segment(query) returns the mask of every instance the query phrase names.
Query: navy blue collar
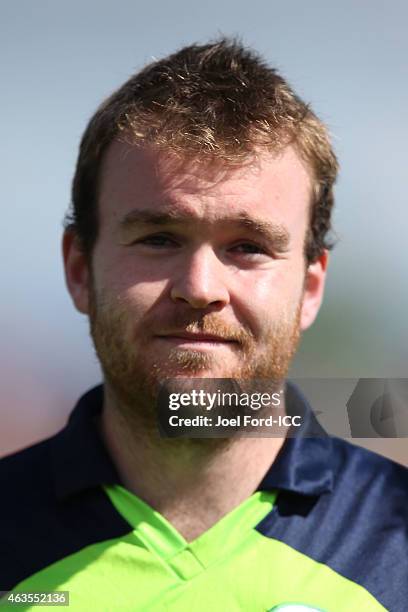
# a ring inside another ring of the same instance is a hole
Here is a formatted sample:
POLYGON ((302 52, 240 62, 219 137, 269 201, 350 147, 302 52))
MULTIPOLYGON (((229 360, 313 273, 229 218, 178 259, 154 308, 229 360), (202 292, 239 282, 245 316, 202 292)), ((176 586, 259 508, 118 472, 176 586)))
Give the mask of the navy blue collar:
POLYGON ((301 426, 296 428, 292 426, 291 430, 275 460, 257 489, 281 489, 309 496, 313 496, 332 491, 334 476, 334 456, 332 439, 318 422, 308 402, 296 386, 288 381, 286 385, 285 397, 286 413, 301 416, 301 426))
MULTIPOLYGON (((98 386, 86 393, 79 401, 71 414, 67 426, 52 439, 51 458, 56 494, 60 500, 87 489, 97 487, 103 484, 120 484, 120 477, 104 445, 97 426, 97 420, 102 410, 103 402, 103 386, 98 386)), ((282 489, 310 496, 331 491, 333 486, 333 463, 332 440, 318 423, 308 403, 293 384, 287 382, 286 391, 286 409, 289 414, 299 414, 302 418, 302 426, 297 428, 296 437, 287 437, 276 459, 257 489, 282 489)))
POLYGON ((57 497, 61 499, 80 492, 86 489, 97 487, 103 484, 111 484, 120 483, 120 478, 106 450, 97 426, 97 419, 102 411, 103 403, 103 386, 101 385, 92 389, 80 398, 70 416, 66 426, 52 441, 52 466, 57 497))

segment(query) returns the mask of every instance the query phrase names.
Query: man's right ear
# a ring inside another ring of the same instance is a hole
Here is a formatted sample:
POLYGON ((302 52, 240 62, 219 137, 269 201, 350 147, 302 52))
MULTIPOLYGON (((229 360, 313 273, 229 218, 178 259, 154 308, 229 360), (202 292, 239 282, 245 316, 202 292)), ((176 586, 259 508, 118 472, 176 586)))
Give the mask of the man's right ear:
POLYGON ((74 303, 78 311, 84 314, 89 314, 89 290, 90 274, 88 261, 83 251, 80 247, 78 236, 72 229, 66 229, 63 234, 62 247, 66 285, 74 303))

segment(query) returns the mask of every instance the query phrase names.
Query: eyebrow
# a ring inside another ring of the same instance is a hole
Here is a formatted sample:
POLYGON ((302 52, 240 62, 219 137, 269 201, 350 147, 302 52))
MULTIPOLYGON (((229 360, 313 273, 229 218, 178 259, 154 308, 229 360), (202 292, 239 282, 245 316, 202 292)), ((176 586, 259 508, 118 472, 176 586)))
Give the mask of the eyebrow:
MULTIPOLYGON (((281 224, 272 222, 259 218, 254 218, 245 211, 243 211, 232 217, 227 216, 217 218, 216 223, 235 225, 236 227, 248 230, 259 235, 264 239, 272 243, 275 247, 281 251, 287 250, 290 242, 290 235, 286 227, 281 224)), ((170 210, 163 212, 155 212, 150 209, 132 210, 124 216, 119 223, 121 231, 126 232, 135 229, 140 226, 147 225, 151 225, 161 227, 178 224, 192 224, 200 220, 190 214, 179 212, 181 211, 170 210)))

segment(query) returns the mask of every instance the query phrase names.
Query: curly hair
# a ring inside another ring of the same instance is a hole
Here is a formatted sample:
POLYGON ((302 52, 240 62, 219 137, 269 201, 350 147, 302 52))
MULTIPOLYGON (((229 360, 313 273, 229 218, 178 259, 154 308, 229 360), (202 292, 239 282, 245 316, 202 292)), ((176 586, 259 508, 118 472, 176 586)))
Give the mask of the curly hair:
POLYGON ((89 122, 82 138, 72 189, 72 204, 65 220, 65 227, 75 232, 85 255, 90 256, 98 234, 98 187, 104 154, 114 139, 122 138, 134 145, 152 144, 159 148, 202 160, 218 159, 229 164, 239 164, 260 149, 276 152, 292 144, 309 169, 313 185, 310 210, 310 223, 305 241, 305 257, 308 264, 314 262, 325 249, 331 249, 331 214, 334 202, 333 187, 338 171, 338 163, 332 148, 326 126, 318 119, 309 106, 298 97, 278 72, 269 66, 253 50, 246 48, 237 40, 223 38, 209 44, 188 46, 165 58, 150 64, 132 77, 102 103, 89 122))

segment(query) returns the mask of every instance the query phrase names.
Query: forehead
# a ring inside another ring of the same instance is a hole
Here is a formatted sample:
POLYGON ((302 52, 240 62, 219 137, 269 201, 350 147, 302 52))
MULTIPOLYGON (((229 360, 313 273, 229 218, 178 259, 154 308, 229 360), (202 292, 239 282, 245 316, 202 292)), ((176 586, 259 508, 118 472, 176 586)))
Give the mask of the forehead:
POLYGON ((183 217, 198 221, 215 222, 244 215, 291 224, 295 223, 304 225, 308 217, 311 188, 311 181, 308 170, 293 148, 288 147, 278 155, 267 153, 259 154, 237 166, 227 166, 225 162, 214 161, 210 162, 178 157, 173 153, 146 147, 138 147, 116 141, 107 150, 102 168, 99 190, 99 208, 101 224, 119 221, 131 211, 148 208, 158 213, 177 212, 183 217))

